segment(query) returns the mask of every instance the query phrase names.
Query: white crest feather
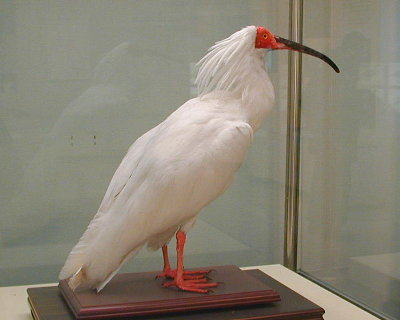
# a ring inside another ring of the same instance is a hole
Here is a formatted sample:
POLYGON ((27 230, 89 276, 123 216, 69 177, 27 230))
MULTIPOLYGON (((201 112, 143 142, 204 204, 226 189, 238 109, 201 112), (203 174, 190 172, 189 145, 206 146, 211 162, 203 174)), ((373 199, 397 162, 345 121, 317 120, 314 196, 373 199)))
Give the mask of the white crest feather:
POLYGON ((214 90, 222 90, 226 91, 235 88, 238 82, 238 79, 241 75, 241 70, 244 66, 246 58, 255 50, 255 39, 257 30, 255 26, 248 26, 231 35, 231 36, 223 40, 216 42, 216 44, 210 48, 208 53, 198 62, 200 66, 196 81, 200 94, 204 94, 214 90))

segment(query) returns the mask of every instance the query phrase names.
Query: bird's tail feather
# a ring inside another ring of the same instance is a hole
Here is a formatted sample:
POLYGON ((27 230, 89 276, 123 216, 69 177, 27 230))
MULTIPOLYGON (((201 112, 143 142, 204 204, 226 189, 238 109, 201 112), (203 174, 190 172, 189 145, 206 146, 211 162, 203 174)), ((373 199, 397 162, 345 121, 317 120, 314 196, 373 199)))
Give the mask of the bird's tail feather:
POLYGON ((77 272, 74 273, 72 277, 68 280, 68 284, 70 288, 74 291, 77 289, 84 289, 83 286, 86 282, 86 275, 83 266, 79 268, 77 272))
POLYGON ((132 234, 130 231, 130 225, 143 225, 143 221, 135 221, 128 225, 117 222, 110 223, 107 216, 103 215, 99 212, 90 224, 88 228, 78 243, 72 250, 66 261, 66 262, 59 275, 60 280, 71 277, 71 287, 77 288, 91 288, 100 291, 120 269, 124 262, 135 255, 142 248, 145 243, 146 236, 143 232, 144 228, 138 228, 139 231, 132 234))
POLYGON ((96 279, 91 279, 87 274, 87 268, 83 265, 79 267, 77 271, 68 279, 68 284, 72 291, 79 290, 92 289, 96 289, 97 292, 100 292, 108 283, 121 268, 125 262, 131 258, 139 252, 143 245, 141 245, 133 250, 123 258, 117 268, 110 273, 104 280, 100 281, 96 279))
POLYGON ((88 247, 94 240, 102 223, 104 222, 104 214, 99 211, 89 225, 87 229, 82 236, 79 241, 74 247, 67 258, 67 259, 59 274, 59 279, 62 280, 67 278, 73 275, 78 272, 81 267, 85 264, 85 258, 87 255, 87 251, 88 247))
POLYGON ((143 246, 144 245, 140 245, 140 246, 134 249, 127 255, 125 257, 121 262, 119 266, 112 272, 111 272, 105 280, 97 284, 96 287, 97 292, 100 292, 108 283, 118 272, 121 268, 125 262, 134 256, 140 251, 143 246))

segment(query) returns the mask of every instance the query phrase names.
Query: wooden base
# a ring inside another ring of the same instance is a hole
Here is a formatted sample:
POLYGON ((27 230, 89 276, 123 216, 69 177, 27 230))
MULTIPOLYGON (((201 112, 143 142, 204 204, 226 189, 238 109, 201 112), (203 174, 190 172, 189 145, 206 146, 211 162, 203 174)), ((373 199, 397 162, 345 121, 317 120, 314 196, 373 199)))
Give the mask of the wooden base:
MULTIPOLYGON (((145 320, 176 320, 185 319, 202 320, 206 319, 221 320, 227 320, 234 319, 238 320, 257 319, 305 319, 312 320, 323 319, 324 310, 281 284, 257 269, 242 272, 254 280, 257 280, 275 291, 280 293, 281 301, 265 304, 258 304, 251 306, 233 306, 217 309, 212 305, 206 309, 195 311, 183 311, 160 315, 153 315, 135 316, 134 318, 145 320)), ((62 298, 58 287, 28 288, 28 299, 31 306, 32 314, 35 320, 71 320, 76 319, 63 298, 62 298)), ((176 294, 186 294, 197 295, 176 290, 161 289, 176 294)), ((153 302, 152 307, 156 308, 158 304, 153 302)), ((207 298, 212 295, 199 295, 207 298)), ((155 282, 154 277, 150 280, 155 282)), ((98 319, 102 317, 97 316, 98 319)))
POLYGON ((182 291, 175 288, 164 288, 161 284, 165 279, 155 280, 156 272, 132 273, 120 274, 114 277, 106 287, 98 294, 93 290, 73 292, 68 285, 68 280, 61 281, 59 286, 62 294, 76 318, 80 320, 93 319, 102 319, 132 316, 155 315, 176 312, 186 312, 214 308, 224 308, 232 306, 243 306, 280 301, 279 295, 265 284, 250 276, 235 266, 220 266, 207 268, 213 270, 209 275, 210 281, 219 283, 220 285, 207 294, 202 294, 182 291))

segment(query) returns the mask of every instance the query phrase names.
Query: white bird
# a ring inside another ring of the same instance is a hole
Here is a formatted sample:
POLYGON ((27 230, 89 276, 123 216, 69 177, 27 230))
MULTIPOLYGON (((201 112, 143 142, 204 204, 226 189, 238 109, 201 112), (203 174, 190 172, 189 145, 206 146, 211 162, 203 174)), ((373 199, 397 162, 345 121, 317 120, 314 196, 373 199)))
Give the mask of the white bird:
POLYGON ((162 285, 166 287, 175 286, 182 290, 197 292, 208 292, 208 288, 218 285, 208 281, 204 276, 207 271, 189 272, 184 271, 183 256, 186 234, 193 226, 200 211, 224 192, 230 185, 235 173, 242 164, 254 134, 274 105, 274 90, 266 71, 264 61, 265 49, 291 49, 316 56, 327 62, 339 73, 337 66, 327 57, 312 49, 274 35, 264 27, 248 26, 215 44, 199 63, 200 67, 196 82, 200 91, 199 97, 189 100, 158 125, 136 140, 129 149, 113 177, 98 211, 78 243, 71 251, 59 276, 60 280, 68 278, 70 287, 74 290, 78 288, 94 288, 99 292, 112 278, 126 261, 134 256, 144 246, 154 249, 162 248, 164 259, 164 270, 161 275, 172 279, 162 285), (172 270, 169 263, 167 245, 175 234, 177 241, 177 270, 172 270))

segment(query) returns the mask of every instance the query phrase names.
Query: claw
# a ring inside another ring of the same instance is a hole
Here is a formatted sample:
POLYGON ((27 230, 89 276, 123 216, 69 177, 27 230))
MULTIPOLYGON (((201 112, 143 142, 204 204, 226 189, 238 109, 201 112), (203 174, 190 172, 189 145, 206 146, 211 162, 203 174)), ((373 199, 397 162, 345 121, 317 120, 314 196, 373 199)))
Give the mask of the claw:
MULTIPOLYGON (((184 271, 183 274, 183 278, 186 280, 204 279, 208 279, 207 275, 214 270, 190 270, 188 271, 184 271)), ((177 272, 176 268, 175 270, 168 269, 170 270, 165 270, 161 273, 156 275, 155 279, 163 278, 175 279, 177 272)))
POLYGON ((213 292, 207 288, 217 287, 219 283, 211 282, 207 282, 207 279, 199 279, 197 280, 190 280, 176 281, 176 280, 164 282, 163 285, 164 287, 168 288, 172 286, 176 286, 179 289, 185 291, 200 293, 206 293, 213 292))

